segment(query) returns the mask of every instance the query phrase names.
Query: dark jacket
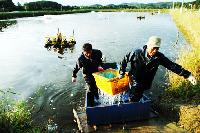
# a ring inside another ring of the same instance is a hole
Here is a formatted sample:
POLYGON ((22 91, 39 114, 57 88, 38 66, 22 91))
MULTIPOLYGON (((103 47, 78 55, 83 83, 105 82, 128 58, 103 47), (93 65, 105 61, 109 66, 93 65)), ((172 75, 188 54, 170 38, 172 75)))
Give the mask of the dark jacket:
POLYGON ((120 74, 124 74, 126 70, 127 64, 129 62, 131 62, 131 68, 129 73, 132 77, 135 82, 140 84, 140 83, 144 85, 146 89, 148 89, 150 88, 155 75, 159 65, 161 65, 175 73, 179 75, 185 77, 183 78, 188 78, 191 73, 183 68, 179 65, 171 61, 160 52, 158 52, 152 57, 150 57, 146 58, 145 55, 147 46, 146 45, 142 48, 144 49, 136 49, 135 51, 131 52, 126 55, 121 63, 121 65, 120 74))
POLYGON ((78 60, 75 67, 74 68, 72 75, 72 77, 76 77, 75 78, 78 76, 76 75, 81 68, 83 69, 83 74, 87 76, 87 75, 91 76, 92 74, 93 73, 98 71, 98 68, 101 64, 102 66, 102 52, 99 50, 94 49, 93 48, 92 53, 91 59, 87 59, 83 54, 83 52, 81 55, 78 59, 78 60))

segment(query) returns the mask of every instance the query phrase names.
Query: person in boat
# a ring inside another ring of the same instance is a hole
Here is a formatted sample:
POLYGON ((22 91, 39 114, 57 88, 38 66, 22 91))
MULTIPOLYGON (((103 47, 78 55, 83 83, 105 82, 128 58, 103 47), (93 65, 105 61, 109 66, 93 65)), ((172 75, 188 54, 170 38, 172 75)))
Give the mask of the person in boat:
POLYGON ((92 45, 88 43, 85 43, 82 48, 82 53, 78 59, 78 60, 73 70, 72 75, 72 82, 76 82, 77 75, 78 71, 82 68, 82 71, 84 79, 88 88, 87 93, 88 101, 88 105, 90 106, 94 106, 94 97, 97 99, 99 99, 98 88, 97 88, 95 80, 92 74, 92 73, 100 71, 101 71, 104 69, 101 67, 102 63, 102 53, 101 51, 96 49, 92 49, 92 45))
POLYGON ((156 36, 151 36, 145 46, 143 46, 143 49, 137 49, 133 51, 128 53, 122 60, 119 73, 120 73, 120 78, 122 78, 125 73, 127 65, 130 61, 131 65, 130 71, 129 73, 132 85, 132 87, 130 87, 130 99, 128 99, 132 102, 138 102, 141 98, 143 96, 143 92, 148 89, 150 89, 153 80, 159 65, 161 65, 175 73, 179 75, 179 76, 183 76, 184 78, 189 80, 193 85, 194 85, 198 84, 196 80, 189 71, 184 69, 183 67, 169 60, 163 53, 159 52, 159 50, 161 42, 161 38, 160 38, 156 36))

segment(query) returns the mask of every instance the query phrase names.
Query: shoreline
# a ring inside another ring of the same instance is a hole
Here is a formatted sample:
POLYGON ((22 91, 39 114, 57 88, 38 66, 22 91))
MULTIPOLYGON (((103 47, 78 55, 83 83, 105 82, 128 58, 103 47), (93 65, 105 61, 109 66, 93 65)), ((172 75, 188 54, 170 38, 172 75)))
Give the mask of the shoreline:
POLYGON ((63 11, 21 11, 5 12, 0 12, 0 20, 14 19, 19 18, 28 17, 32 17, 48 15, 59 15, 66 14, 83 13, 88 13, 93 11, 96 12, 158 12, 158 11, 162 13, 167 13, 170 11, 167 9, 78 9, 80 10, 63 11))
POLYGON ((1 13, 0 11, 0 20, 15 19, 17 18, 30 17, 42 16, 47 15, 59 15, 66 14, 81 13, 87 13, 92 11, 90 10, 74 10, 70 11, 28 11, 12 12, 3 12, 1 13))

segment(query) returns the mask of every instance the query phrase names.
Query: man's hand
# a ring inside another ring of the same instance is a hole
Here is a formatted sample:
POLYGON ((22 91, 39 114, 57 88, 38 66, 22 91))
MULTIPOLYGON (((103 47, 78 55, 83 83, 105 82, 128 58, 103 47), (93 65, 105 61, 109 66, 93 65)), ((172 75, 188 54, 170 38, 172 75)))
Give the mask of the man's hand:
POLYGON ((72 77, 72 82, 76 82, 76 78, 74 77, 72 77))
POLYGON ((194 76, 192 74, 187 78, 194 86, 195 84, 196 86, 197 82, 194 76))
POLYGON ((125 77, 125 76, 120 74, 119 77, 121 79, 125 77))
POLYGON ((105 70, 101 67, 98 67, 98 71, 103 71, 105 70))
POLYGON ((102 55, 102 62, 106 63, 104 62, 106 62, 106 56, 104 55, 102 55))

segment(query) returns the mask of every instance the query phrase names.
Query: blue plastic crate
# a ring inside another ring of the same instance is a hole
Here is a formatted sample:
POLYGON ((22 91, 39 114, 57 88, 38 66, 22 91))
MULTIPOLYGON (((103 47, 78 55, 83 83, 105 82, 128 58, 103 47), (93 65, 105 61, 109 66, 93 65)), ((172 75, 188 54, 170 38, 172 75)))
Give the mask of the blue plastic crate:
MULTIPOLYGON (((151 108, 151 100, 149 99, 144 95, 143 98, 141 98, 140 102, 136 102, 132 103, 128 102, 129 103, 124 103, 108 105, 100 105, 93 107, 88 107, 87 104, 87 100, 86 101, 86 109, 87 121, 89 125, 96 124, 94 125, 105 124, 118 123, 122 123, 130 121, 141 120, 150 118, 151 108)), ((126 98, 127 98, 126 94, 125 97, 126 98)), ((87 96, 86 95, 86 100, 87 98, 87 96)))

